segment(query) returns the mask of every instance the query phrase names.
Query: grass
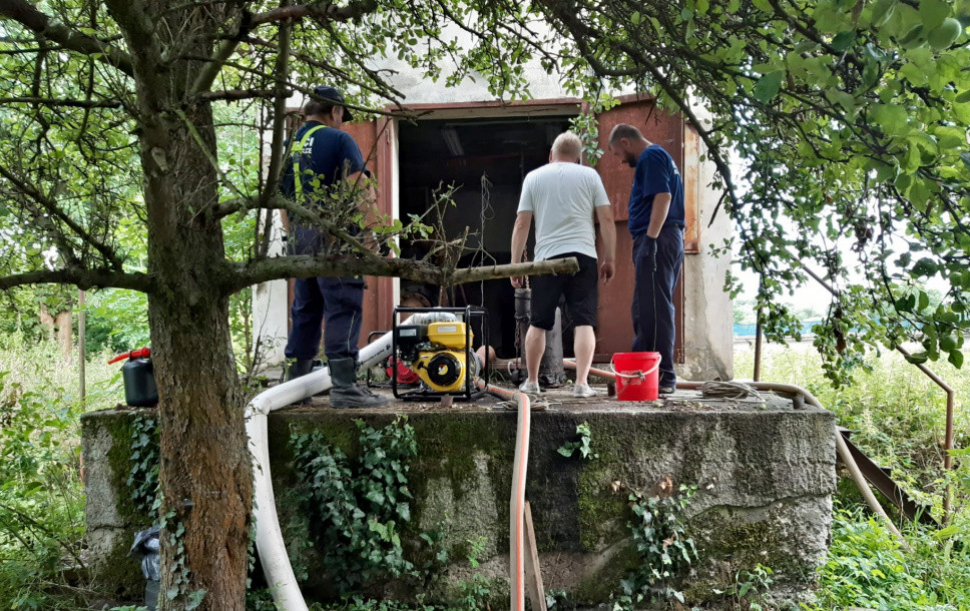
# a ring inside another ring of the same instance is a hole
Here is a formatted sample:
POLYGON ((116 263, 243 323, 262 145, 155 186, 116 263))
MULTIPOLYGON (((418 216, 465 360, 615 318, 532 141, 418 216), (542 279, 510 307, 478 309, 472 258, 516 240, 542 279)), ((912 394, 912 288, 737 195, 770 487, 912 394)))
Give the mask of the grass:
MULTIPOLYGON (((907 554, 886 528, 866 512, 852 486, 843 481, 834 516, 833 540, 825 566, 821 570, 815 610, 839 610, 851 607, 870 608, 882 611, 970 610, 970 551, 956 542, 970 530, 970 472, 957 458, 955 471, 948 474, 943 470, 946 394, 919 370, 894 351, 869 354, 870 371, 858 373, 853 386, 835 391, 825 380, 818 353, 811 346, 800 344, 787 347, 767 346, 763 357, 762 380, 796 384, 811 390, 827 408, 836 413, 839 424, 854 431, 852 440, 879 464, 892 469, 892 477, 920 502, 932 506, 937 517, 941 516, 944 487, 948 481, 953 488, 953 510, 948 528, 938 531, 896 520, 914 551, 907 554)), ((970 395, 970 369, 957 370, 947 362, 929 363, 929 367, 956 389, 955 447, 966 448, 970 431, 970 417, 961 407, 970 395)), ((753 350, 742 347, 735 352, 735 370, 737 378, 750 378, 753 370, 753 350)))
POLYGON ((20 336, 0 337, 0 609, 41 609, 55 611, 84 608, 97 594, 86 589, 80 575, 83 571, 84 493, 80 475, 80 457, 79 416, 83 411, 116 403, 121 390, 117 367, 109 367, 103 357, 87 362, 88 401, 83 405, 80 400, 77 362, 62 360, 59 349, 53 342, 28 343, 20 336))

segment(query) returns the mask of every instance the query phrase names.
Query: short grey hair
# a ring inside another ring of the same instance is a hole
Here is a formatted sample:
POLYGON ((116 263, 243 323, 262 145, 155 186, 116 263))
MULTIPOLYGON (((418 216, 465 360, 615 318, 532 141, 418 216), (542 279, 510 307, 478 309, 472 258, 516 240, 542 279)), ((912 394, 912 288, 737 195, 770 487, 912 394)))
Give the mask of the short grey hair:
POLYGON ((644 138, 640 131, 635 127, 631 125, 622 123, 615 126, 612 130, 609 139, 609 144, 613 145, 621 139, 627 139, 631 141, 643 140, 644 138))
POLYGON ((552 153, 553 157, 559 158, 580 160, 582 155, 583 145, 579 136, 572 132, 566 131, 557 136, 552 146, 552 153))

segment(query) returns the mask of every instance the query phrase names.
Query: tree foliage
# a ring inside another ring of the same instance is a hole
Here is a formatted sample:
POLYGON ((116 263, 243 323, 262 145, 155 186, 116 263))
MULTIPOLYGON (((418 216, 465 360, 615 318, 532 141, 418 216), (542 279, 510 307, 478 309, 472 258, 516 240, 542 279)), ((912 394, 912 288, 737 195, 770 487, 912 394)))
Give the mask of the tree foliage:
MULTIPOLYGON (((699 132, 718 171, 716 183, 724 190, 723 209, 736 221, 741 264, 763 276, 760 301, 778 303, 795 285, 820 279, 819 289, 834 294, 818 341, 832 379, 843 381, 867 345, 917 340, 924 344, 915 361, 945 357, 958 366, 962 364, 962 331, 967 328, 967 259, 970 254, 967 127, 970 120, 970 77, 965 70, 970 54, 965 26, 970 20, 970 3, 939 0, 687 0, 680 2, 562 2, 550 0, 537 3, 593 70, 586 87, 636 85, 656 94, 662 105, 682 112, 699 132), (928 311, 927 282, 944 288, 943 302, 928 311)), ((784 334, 793 318, 786 308, 767 307, 772 319, 768 326, 784 334)))

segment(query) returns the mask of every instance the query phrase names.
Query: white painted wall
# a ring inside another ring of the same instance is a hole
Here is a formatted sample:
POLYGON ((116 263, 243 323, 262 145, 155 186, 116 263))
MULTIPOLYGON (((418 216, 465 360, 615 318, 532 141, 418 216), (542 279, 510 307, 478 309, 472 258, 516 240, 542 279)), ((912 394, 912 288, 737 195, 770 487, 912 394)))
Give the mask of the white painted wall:
MULTIPOLYGON (((257 352, 256 356, 259 364, 258 371, 263 372, 280 366, 285 359, 284 351, 288 333, 288 289, 286 280, 277 280, 256 285, 253 289, 253 335, 257 352)), ((283 228, 280 215, 275 211, 261 211, 259 227, 264 227, 266 213, 272 215, 273 223, 268 256, 272 257, 284 254, 283 228)))
MULTIPOLYGON (((710 186, 716 169, 711 161, 700 162, 700 177, 695 187, 699 192, 699 254, 686 254, 684 265, 684 332, 685 363, 676 369, 682 379, 694 380, 733 379, 733 307, 731 298, 724 288, 731 261, 730 255, 715 256, 712 251, 715 246, 722 247, 732 233, 732 223, 722 206, 712 225, 711 221, 720 193, 710 186)), ((707 151, 700 142, 700 154, 707 151)))

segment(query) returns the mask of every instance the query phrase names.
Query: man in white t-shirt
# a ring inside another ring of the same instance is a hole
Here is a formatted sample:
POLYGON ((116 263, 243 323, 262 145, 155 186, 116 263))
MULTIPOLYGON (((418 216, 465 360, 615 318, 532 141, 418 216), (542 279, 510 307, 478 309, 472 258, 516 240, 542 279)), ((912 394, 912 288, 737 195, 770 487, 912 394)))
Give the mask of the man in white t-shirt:
MULTIPOLYGON (((526 337, 527 380, 519 387, 522 392, 539 393, 538 374, 540 361, 545 348, 545 331, 553 329, 556 307, 564 294, 567 308, 575 324, 574 347, 577 368, 574 397, 592 397, 597 393, 589 387, 587 379, 595 349, 598 300, 597 282, 600 277, 607 284, 614 275, 616 232, 610 203, 598 173, 591 168, 580 165, 582 143, 578 136, 566 131, 554 140, 548 164, 529 173, 524 181, 511 243, 512 263, 521 262, 533 217, 536 222, 535 261, 574 257, 578 260, 580 269, 576 275, 545 275, 532 278, 531 324, 526 337), (594 213, 599 222, 604 258, 598 267, 595 239, 594 213)), ((523 278, 512 278, 513 287, 523 287, 523 278)))

